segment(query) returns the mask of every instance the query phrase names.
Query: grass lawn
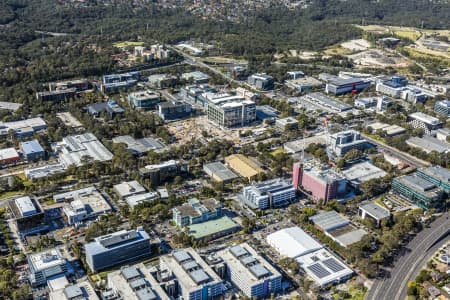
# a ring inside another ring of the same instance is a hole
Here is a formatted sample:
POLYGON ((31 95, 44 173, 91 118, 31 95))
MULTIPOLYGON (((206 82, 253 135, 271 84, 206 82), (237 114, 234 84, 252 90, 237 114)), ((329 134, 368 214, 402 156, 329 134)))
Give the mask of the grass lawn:
POLYGON ((121 48, 132 46, 141 46, 145 43, 142 42, 130 41, 126 41, 122 42, 117 42, 113 44, 114 47, 121 48))
POLYGON ((271 153, 272 156, 274 156, 285 153, 285 150, 283 148, 279 148, 277 149, 272 152, 271 153))
POLYGON ((1 194, 0 195, 0 200, 6 199, 13 196, 18 196, 23 195, 23 193, 15 191, 11 191, 13 192, 5 192, 1 194))
POLYGON ((410 40, 416 41, 421 35, 419 31, 413 30, 409 30, 405 29, 407 30, 395 30, 393 31, 394 35, 399 36, 397 37, 412 39, 410 40))

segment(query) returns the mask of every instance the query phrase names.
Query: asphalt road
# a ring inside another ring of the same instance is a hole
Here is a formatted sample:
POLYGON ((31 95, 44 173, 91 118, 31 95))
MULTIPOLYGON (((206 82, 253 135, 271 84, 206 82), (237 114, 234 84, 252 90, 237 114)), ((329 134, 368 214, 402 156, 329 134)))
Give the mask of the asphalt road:
POLYGON ((366 295, 365 300, 404 300, 406 296, 407 286, 408 281, 413 280, 420 270, 431 256, 449 239, 445 238, 434 244, 438 239, 450 230, 450 213, 448 212, 431 224, 429 228, 424 228, 407 246, 407 250, 404 255, 399 258, 395 263, 393 268, 387 276, 383 279, 375 280, 372 287, 366 295))
POLYGON ((399 150, 395 148, 380 142, 364 134, 360 134, 371 143, 375 145, 380 149, 384 149, 393 154, 402 160, 418 168, 423 167, 429 166, 431 164, 427 162, 417 158, 407 153, 400 151, 399 150))

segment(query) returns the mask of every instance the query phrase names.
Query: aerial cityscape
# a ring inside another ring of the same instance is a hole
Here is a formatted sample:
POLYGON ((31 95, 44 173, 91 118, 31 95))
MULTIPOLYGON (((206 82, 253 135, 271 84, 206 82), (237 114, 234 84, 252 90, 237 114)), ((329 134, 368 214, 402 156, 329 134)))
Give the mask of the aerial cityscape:
POLYGON ((215 299, 376 300, 450 300, 450 2, 446 0, 233 0, 1 0, 0 13, 0 300, 211 300, 215 299))

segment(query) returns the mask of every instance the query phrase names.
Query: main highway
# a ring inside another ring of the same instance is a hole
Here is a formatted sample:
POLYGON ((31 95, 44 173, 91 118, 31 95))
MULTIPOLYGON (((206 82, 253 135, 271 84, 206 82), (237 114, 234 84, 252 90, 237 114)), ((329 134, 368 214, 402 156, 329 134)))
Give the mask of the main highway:
POLYGON ((404 300, 406 296, 407 286, 408 281, 413 280, 420 270, 426 263, 431 256, 448 240, 448 236, 450 232, 450 212, 447 212, 432 223, 429 227, 425 228, 408 244, 404 255, 395 262, 393 267, 384 278, 375 280, 372 286, 366 295, 365 300, 404 300))

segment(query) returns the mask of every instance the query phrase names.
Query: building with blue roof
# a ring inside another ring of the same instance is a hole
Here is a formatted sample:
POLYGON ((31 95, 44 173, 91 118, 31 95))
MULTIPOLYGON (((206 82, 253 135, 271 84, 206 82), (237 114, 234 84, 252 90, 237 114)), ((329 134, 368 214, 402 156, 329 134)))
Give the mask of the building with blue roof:
POLYGON ((149 234, 141 227, 139 227, 135 230, 124 230, 95 238, 94 241, 85 245, 86 261, 92 271, 95 272, 115 266, 148 257, 151 253, 151 248, 149 234))
POLYGON ((30 140, 32 141, 22 142, 20 144, 20 149, 24 158, 28 161, 36 161, 45 158, 46 154, 45 150, 42 147, 37 140, 30 140))

